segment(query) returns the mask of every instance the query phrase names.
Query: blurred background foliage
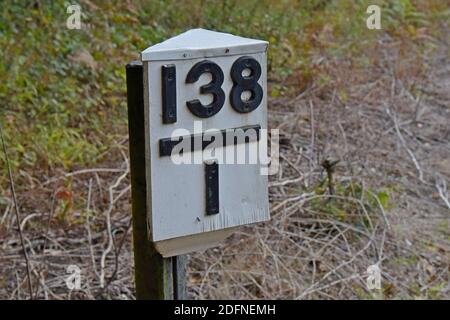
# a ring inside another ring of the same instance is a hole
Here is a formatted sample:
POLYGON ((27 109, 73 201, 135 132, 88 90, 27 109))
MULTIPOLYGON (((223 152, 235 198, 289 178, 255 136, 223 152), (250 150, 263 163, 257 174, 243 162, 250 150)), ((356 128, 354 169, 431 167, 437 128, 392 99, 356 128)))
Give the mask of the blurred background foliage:
MULTIPOLYGON (((445 0, 404 0, 394 1, 372 0, 254 0, 238 1, 186 0, 108 1, 80 0, 83 27, 80 31, 66 29, 68 1, 21 1, 3 0, 0 9, 0 122, 4 132, 12 165, 20 182, 35 178, 42 181, 59 170, 69 171, 107 161, 108 150, 127 135, 125 64, 139 57, 139 52, 147 47, 192 28, 200 27, 270 41, 269 62, 269 94, 274 97, 300 94, 312 79, 330 81, 317 62, 321 57, 351 60, 354 66, 372 64, 369 53, 382 32, 401 41, 414 41, 425 50, 431 44, 422 38, 439 31, 436 26, 439 20, 449 18, 449 6, 445 0), (367 8, 372 3, 382 7, 382 31, 370 30, 366 28, 367 8)), ((0 186, 7 187, 6 170, 3 160, 0 169, 0 186)))

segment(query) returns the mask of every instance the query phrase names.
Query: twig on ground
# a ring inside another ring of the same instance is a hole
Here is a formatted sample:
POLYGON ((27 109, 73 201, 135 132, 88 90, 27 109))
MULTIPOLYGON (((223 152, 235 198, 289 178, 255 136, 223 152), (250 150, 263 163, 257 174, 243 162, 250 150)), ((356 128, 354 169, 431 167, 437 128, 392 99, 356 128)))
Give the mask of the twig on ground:
POLYGON ((311 150, 310 151, 310 156, 312 160, 312 164, 310 161, 310 168, 311 172, 315 163, 315 129, 314 110, 314 106, 311 99, 309 100, 310 110, 310 125, 311 135, 310 140, 311 138, 310 146, 311 150))
POLYGON ((86 208, 87 213, 86 214, 86 228, 88 237, 89 247, 89 251, 90 253, 93 270, 95 275, 100 279, 100 275, 98 272, 95 259, 95 254, 93 246, 92 235, 90 223, 90 217, 91 213, 90 210, 90 206, 92 190, 92 177, 90 180, 89 178, 88 196, 86 208))
POLYGON ((3 151, 8 172, 9 179, 11 192, 13 199, 18 229, 24 258, 26 265, 28 286, 30 298, 32 301, 33 297, 33 292, 32 283, 30 262, 28 256, 25 246, 23 233, 22 232, 20 214, 16 195, 15 190, 13 178, 12 171, 7 153, 7 151, 3 133, 2 127, 0 124, 0 136, 2 144, 3 151))
POLYGON ((322 163, 322 167, 326 170, 328 181, 328 185, 329 193, 330 195, 334 195, 334 182, 333 175, 335 168, 335 167, 339 161, 340 160, 335 160, 325 159, 322 163))
POLYGON ((126 239, 129 231, 132 225, 132 220, 131 217, 120 242, 119 245, 115 251, 115 263, 114 270, 111 276, 108 280, 107 283, 103 289, 103 291, 105 291, 115 278, 119 269, 119 256, 126 239))
POLYGON ((51 180, 45 181, 42 185, 44 186, 59 180, 62 179, 82 174, 94 173, 95 174, 100 173, 98 172, 105 173, 118 173, 126 171, 126 169, 108 168, 94 168, 90 169, 84 169, 72 172, 67 173, 62 176, 50 179, 51 180))
POLYGON ((421 167, 417 159, 414 154, 407 145, 406 141, 401 133, 397 118, 396 118, 395 114, 392 113, 388 107, 386 110, 388 115, 390 116, 394 123, 395 129, 398 136, 402 145, 410 156, 418 172, 419 176, 419 180, 424 183, 425 183, 423 176, 423 172, 421 167))
POLYGON ((437 180, 435 184, 438 191, 439 195, 446 205, 449 210, 450 210, 450 203, 447 189, 447 185, 446 180, 442 178, 442 179, 437 180))
POLYGON ((106 258, 109 253, 112 249, 114 245, 111 222, 111 214, 114 207, 115 202, 128 190, 130 186, 128 186, 121 192, 117 198, 114 198, 114 189, 118 187, 123 179, 125 179, 129 172, 129 165, 126 156, 124 157, 126 164, 126 171, 116 180, 114 184, 109 187, 109 196, 110 202, 109 207, 106 213, 106 220, 107 226, 106 231, 108 235, 108 245, 106 249, 103 253, 101 258, 100 281, 100 287, 104 289, 105 281, 105 264, 106 258))

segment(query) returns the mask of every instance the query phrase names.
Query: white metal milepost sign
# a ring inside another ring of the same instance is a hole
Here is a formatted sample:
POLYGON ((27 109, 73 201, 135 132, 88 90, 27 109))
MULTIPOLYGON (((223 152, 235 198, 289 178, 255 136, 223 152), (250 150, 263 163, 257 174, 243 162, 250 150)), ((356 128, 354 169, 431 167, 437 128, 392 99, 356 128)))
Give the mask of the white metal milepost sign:
POLYGON ((269 42, 200 29, 194 29, 148 48, 141 53, 144 69, 145 132, 146 138, 146 172, 148 204, 148 222, 149 234, 157 249, 165 257, 174 256, 215 246, 239 226, 269 220, 267 175, 261 174, 261 168, 268 165, 261 159, 267 155, 267 137, 261 133, 267 129, 266 53, 269 42))

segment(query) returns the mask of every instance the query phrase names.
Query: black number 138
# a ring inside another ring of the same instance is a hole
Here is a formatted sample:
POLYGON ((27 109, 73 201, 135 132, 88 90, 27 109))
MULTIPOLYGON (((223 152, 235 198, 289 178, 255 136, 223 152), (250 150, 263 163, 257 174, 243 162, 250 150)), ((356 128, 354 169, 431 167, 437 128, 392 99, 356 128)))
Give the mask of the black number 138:
MULTIPOLYGON (((244 56, 237 59, 232 65, 230 75, 234 84, 229 94, 230 103, 233 109, 240 113, 247 113, 256 109, 261 103, 263 96, 263 90, 258 81, 261 76, 261 66, 258 61, 251 57, 244 56), (242 100, 242 92, 250 92, 250 98, 242 100), (244 75, 244 71, 249 71, 249 73, 244 75)), ((187 101, 186 104, 191 113, 200 118, 208 118, 218 113, 224 105, 225 99, 225 93, 222 88, 224 77, 223 71, 219 65, 209 60, 204 60, 194 65, 187 74, 185 82, 189 84, 197 82, 202 74, 207 73, 211 73, 212 79, 208 84, 200 86, 200 94, 211 94, 213 97, 213 101, 207 105, 202 104, 198 99, 187 101)), ((176 74, 175 65, 164 65, 162 68, 162 91, 163 123, 172 123, 176 122, 176 74)))

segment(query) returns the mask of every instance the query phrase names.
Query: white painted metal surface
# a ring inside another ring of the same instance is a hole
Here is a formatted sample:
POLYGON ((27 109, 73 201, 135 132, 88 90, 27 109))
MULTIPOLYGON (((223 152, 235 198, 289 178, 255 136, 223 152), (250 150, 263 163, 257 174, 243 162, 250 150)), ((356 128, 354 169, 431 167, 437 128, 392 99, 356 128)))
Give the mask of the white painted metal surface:
POLYGON ((232 35, 227 33, 216 32, 203 29, 193 29, 148 48, 141 53, 141 57, 142 61, 154 61, 161 60, 165 61, 172 60, 181 60, 205 57, 214 57, 224 55, 241 55, 267 51, 268 42, 260 40, 250 39, 232 35))
MULTIPOLYGON (((205 214, 205 173, 204 164, 174 164, 171 157, 161 157, 159 151, 159 140, 171 137, 175 129, 182 128, 194 133, 194 121, 201 121, 202 130, 235 128, 250 125, 260 125, 262 129, 267 129, 266 53, 268 42, 251 39, 201 29, 194 29, 142 51, 142 60, 144 64, 144 95, 146 116, 146 137, 147 181, 149 202, 148 213, 149 234, 159 250, 165 257, 203 249, 216 245, 233 231, 233 227, 269 220, 267 176, 260 175, 261 164, 219 164, 219 213, 211 215, 205 214), (230 92, 233 86, 230 70, 234 62, 242 56, 251 57, 260 64, 262 72, 258 84, 264 89, 261 104, 254 111, 247 113, 238 113, 230 104, 230 92), (223 70, 224 81, 221 87, 225 94, 225 103, 218 113, 208 118, 200 118, 191 113, 186 105, 186 101, 198 99, 205 105, 212 101, 212 94, 200 94, 200 86, 207 84, 213 79, 209 73, 202 74, 197 82, 190 84, 186 83, 186 76, 193 66, 206 59, 215 63, 223 70), (163 65, 174 65, 176 69, 176 83, 177 119, 175 123, 162 123, 162 87, 161 70, 163 65)), ((236 147, 225 145, 222 150, 236 147)), ((249 142, 247 146, 258 142, 249 142)))

